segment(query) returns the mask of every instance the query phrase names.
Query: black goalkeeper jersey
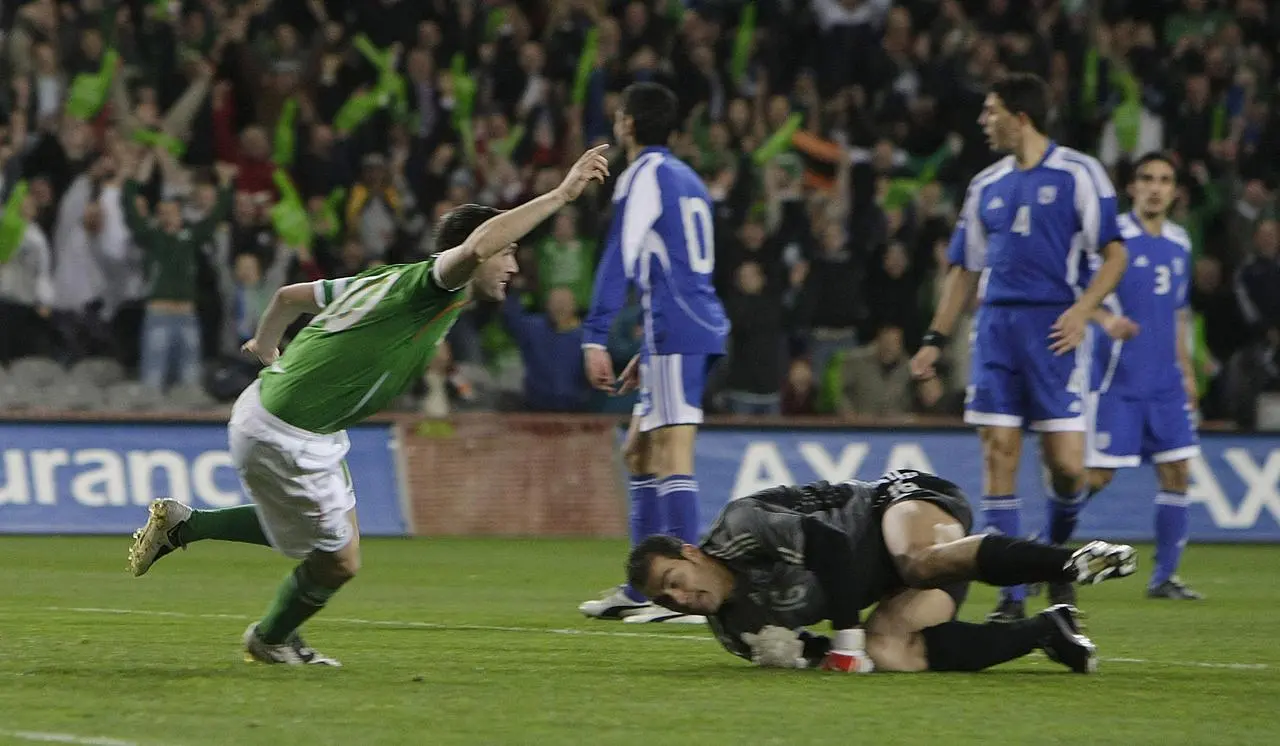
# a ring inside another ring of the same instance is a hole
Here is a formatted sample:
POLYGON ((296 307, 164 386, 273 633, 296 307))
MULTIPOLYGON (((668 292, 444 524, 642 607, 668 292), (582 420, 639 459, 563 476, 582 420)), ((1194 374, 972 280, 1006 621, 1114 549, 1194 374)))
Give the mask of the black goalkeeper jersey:
MULTIPOLYGON (((768 489, 728 503, 700 545, 703 552, 724 562, 736 578, 734 593, 708 621, 719 642, 733 654, 750 659, 750 649, 740 636, 771 625, 797 630, 830 619, 840 629, 856 625, 858 613, 902 585, 884 545, 879 520, 886 506, 899 499, 926 499, 943 503, 969 529, 971 522, 965 497, 954 484, 932 475, 914 471, 894 471, 875 481, 822 482, 768 489)), ((828 648, 826 638, 804 633, 806 657, 818 661, 828 648)))

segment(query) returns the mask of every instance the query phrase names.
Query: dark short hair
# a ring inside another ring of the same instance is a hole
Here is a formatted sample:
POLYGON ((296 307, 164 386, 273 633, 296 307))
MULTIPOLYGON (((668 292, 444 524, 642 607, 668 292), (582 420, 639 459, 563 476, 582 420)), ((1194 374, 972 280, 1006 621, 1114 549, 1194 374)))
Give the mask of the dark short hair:
POLYGON ((503 211, 492 207, 475 204, 463 204, 447 212, 440 220, 435 233, 437 251, 444 251, 460 245, 482 224, 503 211))
POLYGON ((1141 156, 1133 165, 1130 174, 1130 181, 1136 181, 1141 168, 1146 165, 1155 162, 1160 162, 1168 165, 1173 171, 1175 185, 1178 180, 1178 166, 1170 155, 1157 151, 1152 151, 1141 156))
POLYGON ((640 146, 666 146, 671 135, 678 127, 679 110, 677 96, 667 87, 656 83, 643 82, 631 84, 622 91, 621 108, 624 115, 632 117, 634 121, 633 137, 640 146))
POLYGON ((1049 102, 1049 89, 1044 80, 1034 74, 1026 73, 1010 73, 993 84, 990 92, 999 97, 1007 109, 1015 115, 1025 114, 1037 131, 1044 133, 1047 125, 1049 102))
POLYGON ((626 577, 632 588, 639 590, 644 588, 648 583, 652 560, 656 557, 664 557, 674 559, 682 558, 683 542, 676 537, 665 535, 652 535, 643 540, 632 549, 626 562, 626 577))

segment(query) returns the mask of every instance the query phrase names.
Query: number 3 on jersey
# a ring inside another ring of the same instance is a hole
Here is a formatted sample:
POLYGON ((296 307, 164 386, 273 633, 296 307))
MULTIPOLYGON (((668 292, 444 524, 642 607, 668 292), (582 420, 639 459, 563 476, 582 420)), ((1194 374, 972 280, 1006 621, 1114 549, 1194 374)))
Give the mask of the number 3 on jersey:
POLYGON ((1030 205, 1022 205, 1017 209, 1011 231, 1024 237, 1029 235, 1031 231, 1031 226, 1030 205))
POLYGON ((683 225, 685 242, 691 270, 697 274, 710 275, 714 269, 713 235, 711 210, 707 202, 699 197, 680 197, 679 202, 683 225))
POLYGON ((1164 295, 1169 293, 1172 287, 1170 267, 1164 265, 1158 265, 1155 267, 1156 277, 1156 284, 1154 290, 1155 295, 1164 295))

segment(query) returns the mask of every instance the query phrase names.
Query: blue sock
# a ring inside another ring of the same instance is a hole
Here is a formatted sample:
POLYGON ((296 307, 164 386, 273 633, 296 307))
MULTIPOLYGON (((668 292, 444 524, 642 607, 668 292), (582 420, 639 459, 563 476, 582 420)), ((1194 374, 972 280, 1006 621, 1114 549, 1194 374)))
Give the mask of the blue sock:
POLYGON ((1047 500, 1048 517, 1045 539, 1050 543, 1056 545, 1064 545, 1072 536, 1077 526, 1079 513, 1088 498, 1089 493, 1086 487, 1079 492, 1067 494, 1058 494, 1051 490, 1047 500))
POLYGON ((1156 498, 1155 536, 1156 540, 1155 565, 1149 587, 1157 586, 1175 575, 1186 543, 1189 519, 1188 512, 1188 502, 1186 494, 1161 491, 1156 498))
MULTIPOLYGON (((996 533, 1015 538, 1021 538, 1020 515, 1020 502, 1015 495, 1001 495, 999 496, 985 496, 982 500, 982 512, 988 533, 996 533)), ((1001 588, 1001 598, 1017 601, 1025 601, 1026 591, 1024 584, 1001 588)))
MULTIPOLYGON (((629 483, 630 509, 630 533, 633 547, 649 536, 663 532, 663 516, 657 494, 657 483, 653 475, 631 475, 629 483)), ((646 600, 645 596, 628 584, 624 590, 627 596, 634 601, 641 602, 646 600)))
POLYGON ((697 481, 690 475, 671 475, 660 480, 657 489, 657 495, 665 516, 664 532, 690 544, 697 544, 699 538, 697 481))

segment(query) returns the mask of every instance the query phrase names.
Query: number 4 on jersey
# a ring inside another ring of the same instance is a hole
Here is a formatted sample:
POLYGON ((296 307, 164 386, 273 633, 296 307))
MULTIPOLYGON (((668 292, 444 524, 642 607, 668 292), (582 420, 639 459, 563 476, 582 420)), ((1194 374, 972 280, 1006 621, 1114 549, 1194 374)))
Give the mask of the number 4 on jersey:
POLYGON ((1030 205, 1023 205, 1018 207, 1011 230, 1013 233, 1028 237, 1031 231, 1031 226, 1030 205))

